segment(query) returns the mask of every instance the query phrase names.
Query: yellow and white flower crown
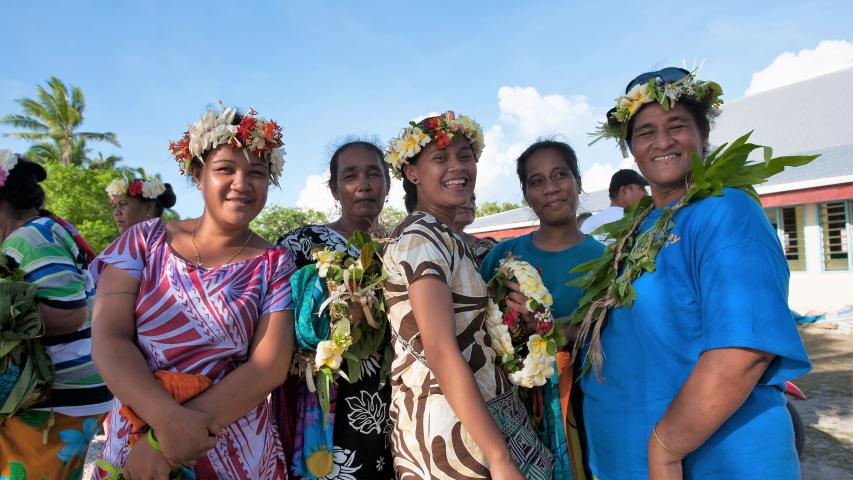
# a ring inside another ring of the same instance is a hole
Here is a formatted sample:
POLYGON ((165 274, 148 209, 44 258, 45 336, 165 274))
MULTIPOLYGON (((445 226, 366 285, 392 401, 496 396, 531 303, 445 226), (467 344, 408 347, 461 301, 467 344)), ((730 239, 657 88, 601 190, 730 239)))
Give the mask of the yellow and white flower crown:
POLYGON ((191 162, 195 158, 202 161, 205 153, 221 145, 227 144, 257 154, 269 162, 270 180, 278 186, 284 163, 284 153, 281 127, 274 121, 261 118, 253 108, 248 113, 241 116, 239 123, 233 124, 237 114, 236 109, 223 106, 219 113, 209 109, 199 121, 191 125, 180 140, 176 142, 170 142, 169 149, 180 165, 182 175, 188 175, 191 162))
POLYGON ((719 115, 719 108, 722 103, 722 88, 715 82, 698 80, 695 76, 695 69, 692 73, 682 69, 669 68, 660 71, 682 70, 684 76, 677 80, 669 81, 664 80, 654 72, 645 75, 651 76, 647 82, 634 85, 626 94, 620 96, 615 99, 616 106, 607 112, 605 121, 600 123, 594 132, 589 134, 595 138, 590 145, 604 138, 613 138, 617 140, 624 157, 628 157, 626 142, 628 123, 643 105, 656 101, 665 110, 669 110, 680 99, 687 97, 698 103, 703 103, 709 106, 708 114, 710 118, 719 115))
POLYGON ((484 146, 484 138, 482 129, 477 122, 466 116, 461 115, 457 117, 453 111, 447 111, 442 115, 427 118, 418 123, 412 121, 409 126, 404 129, 398 137, 391 141, 385 155, 385 162, 389 164, 395 178, 403 179, 402 167, 411 158, 417 155, 428 144, 433 141, 441 148, 447 147, 459 135, 463 135, 470 143, 476 158, 479 158, 484 146))
POLYGON ((166 191, 165 185, 161 179, 148 177, 144 179, 134 179, 130 181, 124 178, 114 179, 106 188, 106 193, 110 196, 136 196, 152 200, 156 199, 166 191))

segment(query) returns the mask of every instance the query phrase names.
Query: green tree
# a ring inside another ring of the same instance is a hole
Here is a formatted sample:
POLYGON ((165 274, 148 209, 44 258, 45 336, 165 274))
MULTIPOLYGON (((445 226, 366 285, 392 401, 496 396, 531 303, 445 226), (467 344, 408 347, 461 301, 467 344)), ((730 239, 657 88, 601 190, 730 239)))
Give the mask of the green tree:
POLYGON ((51 77, 47 82, 48 90, 40 85, 36 86, 37 98, 20 98, 16 100, 23 110, 22 114, 8 114, 0 119, 0 124, 8 125, 21 130, 4 133, 4 135, 27 140, 35 143, 26 154, 34 159, 43 163, 54 161, 64 165, 83 165, 87 163, 86 141, 104 141, 120 147, 115 132, 82 132, 77 130, 82 126, 85 102, 82 90, 77 86, 71 86, 70 90, 59 78, 51 77))
POLYGON ((277 205, 268 205, 252 223, 251 227, 254 232, 271 242, 275 242, 282 235, 300 226, 311 224, 324 224, 328 221, 324 213, 310 209, 305 210, 291 207, 284 207, 277 205))
POLYGON ((489 201, 477 205, 476 214, 477 217, 481 217, 519 208, 521 207, 521 205, 508 202, 501 203, 493 201, 489 201))
POLYGON ((46 193, 46 208, 67 220, 77 228, 96 253, 102 251, 118 234, 112 215, 112 207, 105 192, 105 188, 115 175, 111 170, 91 169, 76 165, 67 165, 54 161, 50 161, 45 164, 48 175, 42 185, 46 193))
POLYGON ((376 235, 383 236, 389 236, 393 230, 402 220, 406 218, 407 214, 404 210, 401 210, 391 206, 387 205, 383 209, 378 220, 379 227, 378 231, 372 233, 376 235))

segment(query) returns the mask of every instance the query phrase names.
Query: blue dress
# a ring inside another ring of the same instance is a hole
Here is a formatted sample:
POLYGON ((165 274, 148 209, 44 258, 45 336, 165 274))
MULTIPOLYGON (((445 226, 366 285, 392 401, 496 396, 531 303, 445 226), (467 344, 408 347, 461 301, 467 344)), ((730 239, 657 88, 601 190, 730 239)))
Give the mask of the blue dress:
MULTIPOLYGON (((576 309, 578 302, 586 291, 566 284, 580 276, 570 271, 577 266, 599 257, 603 252, 604 246, 588 235, 579 243, 562 251, 554 252, 542 251, 533 242, 531 233, 519 237, 503 241, 496 245, 482 263, 480 272, 486 282, 493 276, 500 260, 506 257, 509 253, 529 263, 538 269, 545 285, 553 297, 552 313, 557 317, 568 316, 576 309)), ((574 442, 568 442, 564 426, 564 417, 571 414, 570 424, 575 424, 575 414, 580 418, 580 412, 563 412, 560 404, 558 375, 554 375, 541 389, 544 409, 542 423, 538 427, 543 442, 552 450, 556 458, 554 473, 554 478, 570 480, 579 475, 573 474, 583 470, 581 446, 582 432, 568 435, 574 442), (572 458, 575 464, 572 469, 572 458)), ((575 389, 574 395, 580 392, 575 389)), ((575 404, 580 407, 580 401, 575 404)))
MULTIPOLYGON (((697 201, 681 209, 675 216, 675 224, 656 260, 656 272, 643 275, 633 283, 638 297, 632 307, 612 309, 601 335, 605 357, 600 384, 592 373, 581 378, 591 471, 602 480, 648 478, 647 449, 653 425, 660 420, 704 351, 741 346, 777 355, 742 406, 698 449, 683 459, 684 479, 770 478, 775 479, 799 479, 799 469, 791 421, 782 391, 784 382, 809 372, 811 366, 787 304, 789 270, 779 240, 758 203, 741 190, 724 189, 724 195, 697 201)), ((647 217, 641 228, 648 231, 663 211, 658 208, 647 217)))

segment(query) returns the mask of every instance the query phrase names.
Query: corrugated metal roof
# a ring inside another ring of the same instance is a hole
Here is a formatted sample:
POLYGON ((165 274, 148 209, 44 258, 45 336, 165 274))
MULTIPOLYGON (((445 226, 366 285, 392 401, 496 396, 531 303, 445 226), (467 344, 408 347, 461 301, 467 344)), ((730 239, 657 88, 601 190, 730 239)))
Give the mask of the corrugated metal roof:
MULTIPOLYGON (((806 166, 794 168, 790 168, 771 178, 763 186, 778 185, 811 180, 825 179, 853 175, 853 143, 849 144, 815 151, 803 152, 809 154, 818 153, 822 155, 806 166)), ((774 155, 780 154, 774 148, 774 155)))
POLYGON ((711 131, 710 140, 713 145, 731 141, 753 129, 752 143, 772 146, 776 154, 785 155, 820 150, 843 145, 853 144, 853 123, 850 116, 853 111, 853 96, 850 92, 853 81, 853 67, 840 71, 726 102, 711 131))

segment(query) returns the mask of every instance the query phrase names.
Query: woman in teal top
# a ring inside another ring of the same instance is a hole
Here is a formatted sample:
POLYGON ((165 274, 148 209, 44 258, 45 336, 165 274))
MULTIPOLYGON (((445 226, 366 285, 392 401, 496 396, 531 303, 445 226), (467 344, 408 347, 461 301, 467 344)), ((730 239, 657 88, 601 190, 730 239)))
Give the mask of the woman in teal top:
MULTIPOLYGON (((579 276, 570 272, 574 267, 600 256, 605 248, 590 236, 582 234, 577 226, 576 217, 581 180, 574 151, 565 142, 541 141, 530 146, 517 160, 517 171, 525 199, 540 221, 540 228, 535 232, 501 242, 494 247, 481 264, 481 275, 487 282, 494 274, 500 260, 511 254, 529 263, 540 271, 543 282, 553 297, 552 313, 558 318, 571 315, 584 291, 566 284, 579 276)), ((539 388, 542 394, 530 396, 534 402, 542 401, 542 418, 537 427, 543 440, 556 455, 554 478, 567 479, 586 479, 582 448, 583 436, 580 409, 579 388, 572 389, 571 378, 563 377, 564 388, 573 390, 570 398, 572 406, 564 413, 560 401, 560 375, 553 375, 547 384, 539 388), (569 424, 568 436, 564 427, 569 424)), ((508 304, 515 305, 521 310, 524 302, 520 292, 513 292, 508 299, 508 304)))

